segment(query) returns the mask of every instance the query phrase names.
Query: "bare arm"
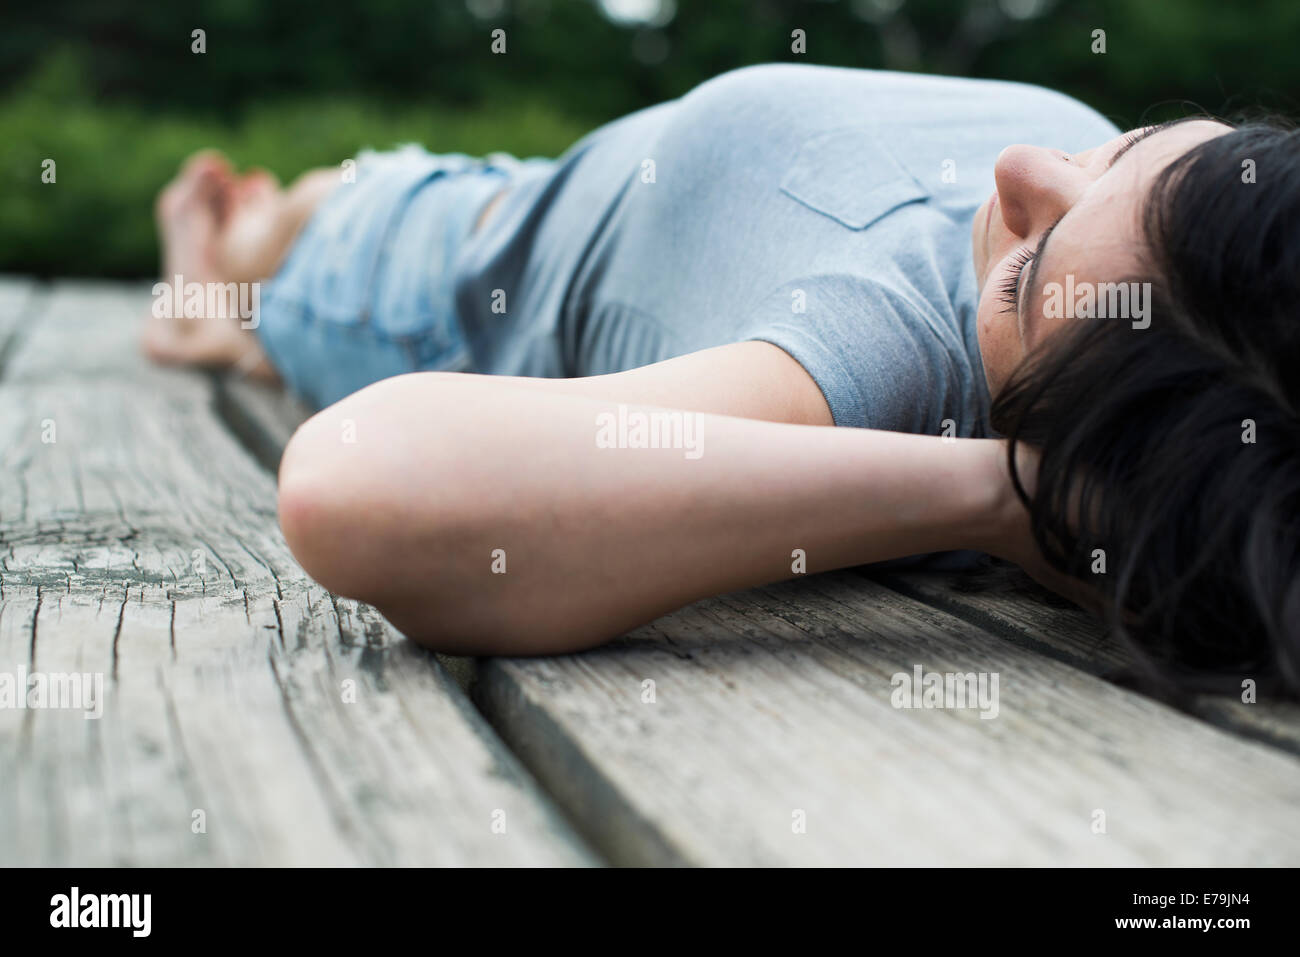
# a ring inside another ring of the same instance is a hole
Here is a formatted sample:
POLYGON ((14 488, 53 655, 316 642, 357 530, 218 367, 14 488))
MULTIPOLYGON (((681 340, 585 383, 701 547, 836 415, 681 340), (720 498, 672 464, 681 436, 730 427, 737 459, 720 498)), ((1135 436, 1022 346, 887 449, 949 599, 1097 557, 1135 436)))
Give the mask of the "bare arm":
POLYGON ((700 351, 624 372, 581 378, 557 379, 506 377, 492 377, 491 383, 541 391, 582 395, 631 404, 674 408, 794 424, 833 426, 832 414, 818 386, 800 364, 781 348, 763 341, 748 341, 700 351))
POLYGON ((697 598, 790 577, 800 549, 809 572, 958 547, 997 550, 1010 513, 1000 443, 804 425, 737 417, 743 412, 829 422, 824 400, 806 373, 776 347, 750 343, 743 364, 730 346, 658 365, 652 375, 552 382, 446 374, 405 375, 368 388, 310 419, 290 445, 281 469, 281 517, 288 540, 305 568, 328 588, 372 602, 408 635, 442 651, 482 654, 549 653, 592 646, 697 598), (697 456, 687 447, 638 448, 600 445, 600 428, 652 413, 683 368, 677 401, 712 410, 692 418, 697 456), (795 377, 793 388, 776 389, 761 353, 795 377))

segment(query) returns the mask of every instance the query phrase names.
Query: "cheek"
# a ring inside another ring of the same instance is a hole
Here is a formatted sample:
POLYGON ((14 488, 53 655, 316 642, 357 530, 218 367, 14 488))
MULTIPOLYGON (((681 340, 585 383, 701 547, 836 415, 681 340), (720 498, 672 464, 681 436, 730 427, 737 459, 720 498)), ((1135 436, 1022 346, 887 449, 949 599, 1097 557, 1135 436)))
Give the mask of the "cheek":
POLYGON ((1023 352, 1014 314, 1003 310, 1002 305, 985 296, 980 302, 977 320, 977 331, 985 377, 991 394, 996 395, 1021 359, 1023 352))

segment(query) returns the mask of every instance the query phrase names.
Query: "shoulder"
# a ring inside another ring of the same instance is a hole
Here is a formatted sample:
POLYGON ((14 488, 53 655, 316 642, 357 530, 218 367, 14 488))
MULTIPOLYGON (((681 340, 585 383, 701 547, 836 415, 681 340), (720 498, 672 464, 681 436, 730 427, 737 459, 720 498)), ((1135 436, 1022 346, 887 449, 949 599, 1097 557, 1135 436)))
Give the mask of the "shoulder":
POLYGON ((1035 117, 1049 118, 1058 125, 1082 127, 1089 136, 1110 137, 1117 132, 1116 124, 1089 105, 1063 92, 1042 86, 1012 81, 994 80, 969 80, 963 82, 974 85, 969 92, 976 93, 983 101, 1005 103, 1027 111, 1035 117))
POLYGON ((1049 88, 1019 82, 788 63, 768 63, 728 71, 696 87, 680 101, 684 108, 733 119, 746 117, 769 124, 787 123, 801 129, 857 123, 888 129, 907 129, 918 125, 982 129, 993 125, 990 135, 1004 135, 1006 128, 1075 130, 1087 141, 1113 137, 1117 127, 1090 106, 1068 95, 1049 88))

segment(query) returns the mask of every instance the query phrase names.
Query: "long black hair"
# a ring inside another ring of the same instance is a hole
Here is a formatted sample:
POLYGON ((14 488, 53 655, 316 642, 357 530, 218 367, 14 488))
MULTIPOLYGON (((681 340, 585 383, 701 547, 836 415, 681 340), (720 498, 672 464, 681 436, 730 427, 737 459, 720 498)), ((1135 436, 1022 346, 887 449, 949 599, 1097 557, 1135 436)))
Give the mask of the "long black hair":
POLYGON ((1021 365, 993 403, 992 426, 1009 439, 1010 465, 1040 548, 1053 566, 1094 586, 1104 599, 1109 626, 1132 647, 1148 677, 1170 690, 1236 690, 1250 678, 1261 688, 1300 693, 1300 132, 1276 121, 1255 121, 1199 144, 1162 171, 1142 208, 1143 274, 1116 278, 1151 282, 1149 327, 1140 330, 1123 319, 1077 320, 1021 365), (1032 500, 1015 471, 1015 443, 1038 446, 1042 457, 1032 500))

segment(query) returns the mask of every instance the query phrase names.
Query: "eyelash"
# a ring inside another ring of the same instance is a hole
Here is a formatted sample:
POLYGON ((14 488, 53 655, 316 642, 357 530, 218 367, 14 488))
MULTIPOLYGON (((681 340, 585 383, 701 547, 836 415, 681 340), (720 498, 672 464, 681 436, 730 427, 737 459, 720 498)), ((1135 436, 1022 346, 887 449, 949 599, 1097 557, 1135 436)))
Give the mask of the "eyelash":
POLYGON ((1034 259, 1034 251, 1029 247, 1024 247, 1015 254, 1008 275, 1000 281, 998 289, 999 294, 998 298, 1009 307, 1007 311, 1014 312, 1018 311, 1020 281, 1024 268, 1034 259))
POLYGON ((1120 145, 1112 155, 1110 166, 1114 164, 1125 152, 1137 143, 1177 122, 1173 121, 1172 123, 1166 123, 1158 124, 1126 133, 1123 138, 1120 145))
POLYGON ((1120 148, 1116 152, 1117 154, 1122 152, 1146 136, 1148 131, 1140 129, 1128 133, 1124 135, 1120 148))

